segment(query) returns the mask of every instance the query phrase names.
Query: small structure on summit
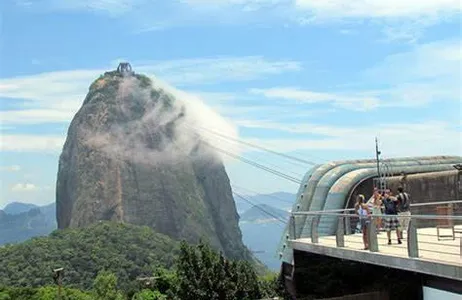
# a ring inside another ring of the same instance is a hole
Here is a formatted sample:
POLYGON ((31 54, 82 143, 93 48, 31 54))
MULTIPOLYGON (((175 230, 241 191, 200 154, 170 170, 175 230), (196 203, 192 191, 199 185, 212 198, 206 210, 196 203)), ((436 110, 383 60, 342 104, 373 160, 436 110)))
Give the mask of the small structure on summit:
POLYGON ((134 73, 131 66, 128 62, 121 62, 118 67, 117 70, 117 72, 123 75, 133 75, 134 73))

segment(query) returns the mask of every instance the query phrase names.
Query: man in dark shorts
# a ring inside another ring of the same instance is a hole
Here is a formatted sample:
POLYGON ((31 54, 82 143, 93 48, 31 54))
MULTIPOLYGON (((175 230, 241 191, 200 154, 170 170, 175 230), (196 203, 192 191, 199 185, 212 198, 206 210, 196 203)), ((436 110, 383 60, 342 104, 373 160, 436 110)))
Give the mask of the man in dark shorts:
POLYGON ((384 229, 386 230, 388 239, 388 245, 391 245, 391 231, 396 229, 398 244, 402 244, 401 240, 400 231, 400 223, 397 216, 398 212, 398 199, 390 195, 390 191, 386 190, 383 197, 382 202, 384 206, 384 214, 386 215, 383 220, 384 224, 384 229))

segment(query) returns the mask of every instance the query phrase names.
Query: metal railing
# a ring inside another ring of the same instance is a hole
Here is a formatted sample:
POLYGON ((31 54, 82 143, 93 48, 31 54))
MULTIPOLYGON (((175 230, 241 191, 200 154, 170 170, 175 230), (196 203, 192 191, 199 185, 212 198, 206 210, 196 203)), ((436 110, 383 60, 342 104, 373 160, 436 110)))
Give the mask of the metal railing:
MULTIPOLYGON (((373 252, 388 252, 393 254, 390 248, 394 248, 403 255, 403 249, 395 248, 406 248, 407 256, 413 258, 423 258, 447 261, 456 260, 460 262, 462 258, 462 200, 454 200, 417 204, 411 205, 411 216, 392 215, 400 220, 407 219, 408 223, 407 228, 402 228, 406 234, 402 240, 402 244, 393 243, 389 246, 387 237, 380 225, 380 221, 391 216, 383 214, 371 214, 366 217, 368 251, 373 252), (442 235, 441 230, 449 234, 442 235)), ((356 214, 355 209, 345 209, 341 210, 294 212, 290 215, 288 239, 294 240, 301 239, 309 239, 309 242, 322 245, 351 248, 357 250, 364 250, 363 235, 357 224, 360 223, 360 216, 356 214), (310 222, 310 233, 296 232, 296 222, 299 217, 307 218, 305 222, 310 222), (326 234, 326 225, 330 231, 334 223, 335 229, 331 234, 326 234)), ((397 237, 394 228, 391 232, 391 240, 396 241, 397 237)))

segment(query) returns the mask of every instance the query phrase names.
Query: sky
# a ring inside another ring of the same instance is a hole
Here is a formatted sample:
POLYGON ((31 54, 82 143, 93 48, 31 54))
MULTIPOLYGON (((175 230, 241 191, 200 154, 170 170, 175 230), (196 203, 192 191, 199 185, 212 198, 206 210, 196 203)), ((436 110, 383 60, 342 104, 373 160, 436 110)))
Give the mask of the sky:
MULTIPOLYGON (((102 73, 116 68, 120 61, 129 61, 135 71, 160 79, 180 90, 199 97, 238 130, 240 140, 315 163, 346 159, 371 158, 375 156, 374 138, 378 137, 383 157, 434 155, 462 155, 461 126, 462 107, 461 102, 461 5, 459 0, 330 0, 177 0, 173 1, 147 0, 8 0, 0 2, 0 208, 13 201, 43 204, 55 201, 55 190, 58 161, 70 122, 80 107, 91 83, 102 73)), ((241 193, 297 192, 296 183, 231 158, 224 161, 232 184, 241 193)), ((239 155, 272 169, 300 179, 312 165, 288 160, 251 147, 242 147, 239 155)))

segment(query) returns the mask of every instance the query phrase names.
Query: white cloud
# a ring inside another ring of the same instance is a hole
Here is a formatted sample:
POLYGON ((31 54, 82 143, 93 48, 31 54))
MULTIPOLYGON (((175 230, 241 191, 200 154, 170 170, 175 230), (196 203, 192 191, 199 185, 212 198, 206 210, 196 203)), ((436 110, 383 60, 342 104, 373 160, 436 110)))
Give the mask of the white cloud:
POLYGON ((298 124, 287 124, 264 121, 244 121, 237 121, 237 125, 253 128, 258 128, 296 133, 306 135, 296 139, 264 139, 248 138, 247 141, 285 152, 308 149, 364 151, 373 151, 373 142, 376 135, 380 138, 384 155, 389 156, 411 156, 445 154, 461 155, 462 151, 461 129, 455 129, 453 124, 441 121, 431 121, 419 123, 373 124, 353 127, 343 126, 334 126, 302 123, 298 124), (319 135, 323 138, 315 138, 305 137, 309 135, 319 135))
POLYGON ((4 111, 0 111, 0 120, 2 123, 15 124, 34 124, 56 122, 66 122, 70 121, 77 110, 76 106, 75 108, 70 107, 67 111, 56 109, 51 108, 45 109, 30 109, 24 110, 4 111))
POLYGON ((22 110, 4 110, 0 112, 0 122, 2 125, 11 124, 33 124, 51 122, 58 122, 69 121, 80 106, 84 98, 90 84, 101 72, 88 70, 75 70, 73 71, 67 71, 51 72, 19 77, 7 78, 0 79, 0 97, 9 98, 9 101, 16 102, 22 110))
POLYGON ((34 191, 38 190, 38 187, 36 185, 29 183, 19 183, 12 185, 10 189, 13 192, 27 192, 34 191))
POLYGON ((345 0, 194 0, 164 1, 132 0, 37 0, 33 1, 21 0, 16 0, 25 9, 38 12, 61 11, 85 11, 120 18, 119 20, 137 34, 175 27, 201 25, 237 25, 250 24, 257 26, 270 23, 285 26, 292 24, 300 25, 329 24, 344 20, 361 24, 365 20, 372 20, 374 26, 378 25, 383 28, 383 33, 388 41, 396 39, 414 41, 419 38, 423 29, 437 23, 458 18, 461 10, 460 0, 357 0, 353 1, 345 0))
POLYGON ((308 0, 296 0, 295 5, 300 9, 311 11, 315 15, 319 17, 326 18, 346 17, 347 18, 371 18, 420 17, 433 17, 442 14, 453 14, 461 11, 461 5, 459 0, 390 0, 386 1, 380 0, 357 0, 353 1, 345 0, 332 0, 328 1, 308 0))
POLYGON ((422 107, 432 102, 451 101, 462 103, 460 82, 462 82, 461 74, 462 56, 462 45, 460 40, 452 39, 413 46, 409 51, 390 55, 377 65, 363 71, 357 83, 368 88, 362 90, 357 87, 355 91, 329 93, 312 91, 299 88, 287 87, 279 87, 267 89, 251 89, 251 93, 264 96, 269 98, 290 100, 301 103, 327 103, 337 107, 353 110, 365 111, 380 107, 422 107), (373 89, 372 86, 381 86, 377 89, 373 89))
POLYGON ((112 16, 116 16, 155 7, 164 12, 174 9, 199 9, 213 11, 220 9, 228 10, 232 8, 238 9, 244 13, 251 11, 270 9, 276 7, 285 7, 297 10, 308 11, 317 16, 334 18, 339 17, 419 17, 424 16, 428 17, 459 12, 461 8, 460 2, 456 0, 408 0, 404 1, 396 0, 383 1, 379 0, 358 0, 354 1, 340 0, 319 1, 315 0, 182 0, 170 3, 162 3, 145 0, 70 0, 66 1, 54 0, 37 0, 33 1, 21 0, 15 1, 23 7, 50 10, 82 10, 107 13, 112 16))
POLYGON ((354 30, 348 29, 342 29, 338 31, 340 32, 338 33, 341 33, 343 35, 352 35, 358 33, 354 30))
POLYGON ((16 0, 16 3, 26 9, 29 8, 39 9, 41 11, 89 11, 108 14, 111 16, 116 17, 127 13, 131 11, 136 7, 147 1, 143 0, 72 0, 63 1, 59 0, 36 0, 32 1, 26 0, 16 0))
POLYGON ((119 17, 121 22, 130 27, 135 28, 134 32, 139 33, 186 25, 205 24, 232 24, 255 23, 269 18, 281 17, 282 7, 286 10, 292 9, 291 0, 230 0, 218 1, 196 0, 161 1, 137 0, 69 0, 64 1, 58 0, 36 0, 32 1, 22 0, 16 0, 23 9, 35 12, 78 11, 84 11, 114 18, 119 17), (262 10, 266 14, 260 14, 262 10))
POLYGON ((462 80, 461 74, 462 54, 462 40, 450 39, 419 45, 415 45, 410 51, 394 54, 387 57, 380 63, 368 69, 363 72, 363 80, 369 85, 378 85, 386 87, 378 90, 365 91, 368 95, 382 98, 388 100, 381 103, 385 106, 421 106, 431 102, 442 101, 452 101, 461 102, 461 90, 460 83, 462 80))
MULTIPOLYGON (((241 138, 241 140, 282 152, 289 152, 299 150, 323 150, 364 151, 373 152, 373 143, 375 136, 379 137, 384 155, 388 157, 399 156, 440 155, 442 154, 457 155, 462 154, 462 142, 460 138, 462 130, 453 124, 442 121, 431 121, 418 123, 368 124, 361 126, 334 126, 310 123, 279 123, 270 121, 241 120, 234 122, 241 128, 257 128, 272 131, 275 138, 241 138), (275 134, 275 130, 300 135, 295 138, 282 138, 275 134), (313 135, 317 138, 309 137, 313 135)), ((2 151, 9 150, 21 152, 41 152, 45 151, 59 153, 64 142, 64 137, 58 136, 26 136, 16 135, 6 137, 9 146, 4 147, 6 143, 2 143, 2 151)), ((246 151, 259 151, 253 148, 240 149, 246 151)))
POLYGON ((343 108, 354 110, 361 110, 361 111, 373 109, 377 107, 379 103, 379 99, 361 95, 354 95, 350 96, 337 94, 325 93, 311 91, 288 87, 284 88, 280 87, 281 88, 261 89, 253 89, 249 92, 256 94, 262 95, 269 98, 292 100, 303 103, 313 103, 322 102, 333 103, 333 105, 343 108))
POLYGON ((70 71, 61 71, 44 73, 18 77, 0 79, 0 97, 20 98, 53 102, 63 101, 70 98, 72 99, 86 92, 90 83, 101 73, 101 70, 74 70, 70 71))
POLYGON ((2 171, 13 172, 17 172, 21 170, 21 167, 18 165, 9 165, 11 166, 6 166, 0 167, 1 172, 2 171))
POLYGON ((296 0, 297 13, 295 19, 300 25, 329 25, 333 24, 342 26, 345 24, 366 28, 376 28, 379 32, 377 41, 382 42, 397 42, 416 43, 424 34, 426 29, 436 24, 445 23, 452 23, 456 26, 460 26, 461 10, 462 6, 459 0, 407 0, 403 1, 397 0, 386 1, 378 0, 358 0, 354 1, 342 0, 319 1, 315 0, 296 0))
POLYGON ((462 41, 459 39, 447 39, 424 44, 416 45, 408 51, 390 55, 383 60, 371 69, 365 71, 365 77, 371 77, 375 80, 383 80, 387 83, 399 83, 420 80, 436 79, 444 77, 444 79, 453 78, 455 79, 460 78, 460 65, 462 61, 462 41))
MULTIPOLYGON (((64 122, 69 121, 81 105, 91 83, 101 74, 105 72, 102 68, 93 70, 78 70, 51 72, 19 77, 0 79, 0 96, 18 102, 23 110, 0 111, 0 123, 2 127, 8 124, 33 124, 51 122, 64 122), (23 99, 30 100, 23 103, 23 99)), ((178 86, 209 84, 232 81, 249 81, 283 73, 300 70, 301 66, 299 62, 287 60, 267 60, 261 57, 225 57, 146 62, 136 62, 132 64, 135 71, 152 76, 157 76, 163 80, 178 86)), ((217 98, 223 98, 224 94, 208 94, 217 98)))
POLYGON ((195 59, 189 59, 160 62, 148 62, 136 68, 141 72, 152 74, 157 74, 167 82, 177 85, 200 84, 214 84, 222 82, 237 81, 246 81, 258 79, 270 75, 274 75, 301 70, 301 66, 300 62, 289 60, 284 60, 270 61, 258 56, 249 56, 245 57, 222 57, 195 59))
POLYGON ((293 7, 293 0, 180 0, 184 3, 190 8, 198 10, 209 10, 213 11, 222 10, 223 12, 228 11, 234 10, 241 13, 241 15, 258 12, 260 11, 269 12, 273 11, 276 9, 280 9, 280 13, 284 11, 281 9, 288 9, 293 7))
POLYGON ((64 136, 40 135, 4 135, 0 135, 0 151, 30 152, 57 152, 61 151, 64 144, 65 138, 64 136))
POLYGON ((237 98, 236 94, 232 93, 222 92, 204 92, 192 90, 186 90, 190 95, 194 95, 203 99, 208 103, 222 104, 226 103, 230 103, 236 100, 237 98))

